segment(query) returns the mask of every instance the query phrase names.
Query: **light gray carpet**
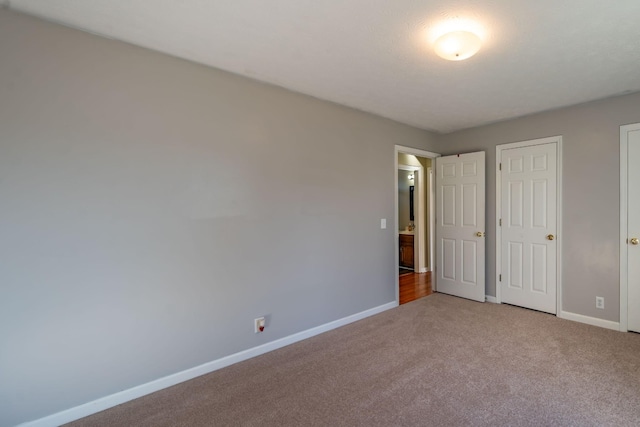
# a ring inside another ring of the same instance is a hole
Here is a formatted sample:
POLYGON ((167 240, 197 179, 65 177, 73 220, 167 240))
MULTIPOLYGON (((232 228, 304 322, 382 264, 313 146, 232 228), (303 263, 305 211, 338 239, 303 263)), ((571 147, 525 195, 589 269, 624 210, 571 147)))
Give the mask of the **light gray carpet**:
POLYGON ((410 426, 504 425, 523 426, 640 426, 640 335, 606 330, 507 305, 482 304, 440 294, 435 294, 378 315, 133 401, 75 422, 71 426, 410 426))

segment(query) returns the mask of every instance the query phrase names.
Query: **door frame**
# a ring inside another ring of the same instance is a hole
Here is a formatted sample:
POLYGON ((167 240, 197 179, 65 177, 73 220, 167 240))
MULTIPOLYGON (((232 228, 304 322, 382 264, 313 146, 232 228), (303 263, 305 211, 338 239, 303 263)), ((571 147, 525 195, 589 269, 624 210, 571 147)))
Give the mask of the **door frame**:
POLYGON ((435 165, 433 163, 432 166, 428 168, 426 177, 427 179, 428 202, 429 218, 428 225, 430 232, 428 245, 429 251, 429 260, 428 264, 431 272, 435 271, 435 236, 431 233, 435 233, 435 191, 433 171, 435 165))
MULTIPOLYGON (((394 212, 393 230, 394 236, 394 267, 396 304, 399 304, 399 276, 398 278, 399 262, 398 256, 399 250, 399 240, 397 235, 399 230, 398 205, 398 154, 401 153, 432 159, 433 162, 440 154, 420 149, 405 146, 395 145, 394 148, 394 212)), ((435 274, 433 274, 434 266, 431 264, 432 276, 432 290, 436 290, 435 274)), ((430 235, 430 241, 432 242, 434 238, 433 234, 434 230, 432 228, 430 235)), ((429 208, 433 218, 433 204, 429 208)), ((424 184, 423 186, 424 190, 429 190, 424 184)), ((425 225, 430 228, 430 223, 425 225)), ((425 175, 422 172, 421 176, 425 175)))
POLYGON ((501 171, 500 166, 502 154, 504 150, 545 144, 556 143, 557 150, 556 167, 556 221, 557 225, 556 232, 556 316, 561 317, 562 309, 562 243, 563 239, 562 222, 562 135, 510 143, 502 144, 496 146, 496 206, 495 214, 496 270, 495 282, 496 296, 496 303, 501 303, 501 283, 499 279, 501 274, 502 260, 501 226, 500 225, 502 201, 501 188, 501 171))
POLYGON ((619 330, 623 332, 628 332, 628 246, 627 242, 628 234, 628 226, 627 222, 628 218, 628 165, 627 161, 628 149, 628 132, 640 130, 640 123, 626 125, 620 126, 620 264, 620 309, 619 330))

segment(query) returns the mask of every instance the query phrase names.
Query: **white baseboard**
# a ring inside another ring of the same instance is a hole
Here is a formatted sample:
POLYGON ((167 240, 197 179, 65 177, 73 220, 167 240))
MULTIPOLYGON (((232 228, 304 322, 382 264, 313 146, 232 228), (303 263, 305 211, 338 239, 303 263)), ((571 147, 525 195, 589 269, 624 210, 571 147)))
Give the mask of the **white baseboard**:
POLYGON ((16 427, 55 427, 93 414, 143 396, 234 364, 286 346, 382 312, 398 306, 398 302, 392 302, 327 323, 271 342, 236 353, 201 365, 119 392, 98 399, 48 416, 21 424, 16 427))
MULTIPOLYGON (((591 325, 613 330, 620 331, 620 323, 578 314, 564 311, 560 311, 557 315, 557 317, 562 319, 574 321, 591 325)), ((486 302, 493 303, 497 303, 497 298, 489 295, 485 295, 486 302)))
POLYGON ((558 317, 564 319, 578 322, 600 327, 613 330, 620 331, 620 326, 619 322, 610 321, 602 319, 592 317, 569 312, 564 311, 560 311, 557 316, 558 317))

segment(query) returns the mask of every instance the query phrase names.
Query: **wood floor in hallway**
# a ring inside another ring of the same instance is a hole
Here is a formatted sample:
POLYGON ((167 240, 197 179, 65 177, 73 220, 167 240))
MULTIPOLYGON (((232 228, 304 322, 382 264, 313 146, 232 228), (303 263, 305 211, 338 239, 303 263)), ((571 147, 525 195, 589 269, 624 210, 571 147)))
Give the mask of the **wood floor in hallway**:
POLYGON ((433 293, 431 281, 431 272, 425 273, 414 273, 404 274, 399 276, 399 304, 404 304, 431 294, 433 293))

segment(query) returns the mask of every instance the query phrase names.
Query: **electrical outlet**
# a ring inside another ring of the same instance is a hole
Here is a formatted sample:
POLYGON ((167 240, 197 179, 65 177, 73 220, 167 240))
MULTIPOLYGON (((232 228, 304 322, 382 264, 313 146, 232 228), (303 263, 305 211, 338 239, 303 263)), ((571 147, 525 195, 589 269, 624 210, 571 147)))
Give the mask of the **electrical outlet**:
POLYGON ((265 325, 265 317, 261 317, 254 319, 254 332, 256 333, 260 333, 264 331, 265 325))
POLYGON ((604 298, 602 297, 598 297, 597 295, 596 300, 596 308, 599 309, 604 309, 604 298))

